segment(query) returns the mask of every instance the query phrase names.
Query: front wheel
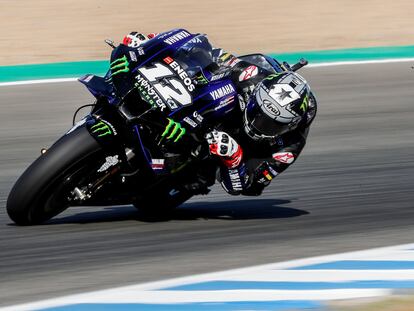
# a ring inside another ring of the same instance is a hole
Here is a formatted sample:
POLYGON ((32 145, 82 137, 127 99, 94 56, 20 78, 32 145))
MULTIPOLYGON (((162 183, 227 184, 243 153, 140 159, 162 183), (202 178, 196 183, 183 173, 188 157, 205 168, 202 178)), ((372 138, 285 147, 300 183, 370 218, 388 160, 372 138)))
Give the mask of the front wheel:
POLYGON ((11 191, 7 201, 7 211, 10 218, 18 225, 30 225, 39 224, 50 219, 64 210, 69 207, 70 203, 68 199, 68 194, 84 176, 98 159, 102 158, 102 150, 100 146, 85 127, 81 127, 71 133, 64 136, 53 145, 45 154, 41 156, 31 164, 17 181, 11 191))

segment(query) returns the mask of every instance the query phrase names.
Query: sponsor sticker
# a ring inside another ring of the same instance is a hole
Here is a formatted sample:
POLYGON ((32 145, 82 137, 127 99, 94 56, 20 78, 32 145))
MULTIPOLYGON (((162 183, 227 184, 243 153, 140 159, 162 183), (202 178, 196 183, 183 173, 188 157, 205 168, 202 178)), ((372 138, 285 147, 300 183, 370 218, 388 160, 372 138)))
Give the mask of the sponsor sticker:
POLYGON ((235 90, 232 84, 229 83, 211 92, 210 93, 211 96, 213 100, 216 100, 223 97, 235 92, 235 90))
POLYGON ((129 54, 132 61, 137 62, 137 57, 135 52, 133 51, 129 51, 129 54))
POLYGON ((181 139, 185 134, 186 133, 186 129, 182 127, 180 123, 173 120, 169 118, 167 118, 169 123, 167 125, 164 131, 161 136, 164 138, 165 136, 167 140, 172 140, 174 143, 181 139))
POLYGON ((204 119, 197 111, 194 111, 193 113, 193 117, 200 123, 202 123, 204 119))
POLYGON ((194 128, 197 127, 198 124, 193 120, 189 117, 186 117, 182 120, 185 122, 190 125, 190 126, 194 128))
POLYGON ((270 116, 275 117, 279 116, 280 115, 280 111, 279 110, 274 103, 271 102, 265 99, 264 101, 263 99, 263 105, 262 107, 267 111, 270 116))
POLYGON ((139 47, 138 46, 137 51, 140 56, 145 55, 145 52, 143 47, 139 47))
POLYGON ((291 164, 295 159, 293 154, 290 152, 277 152, 279 153, 275 153, 272 155, 273 159, 279 162, 287 164, 291 164))
POLYGON ((117 133, 113 125, 109 122, 105 120, 101 119, 98 122, 91 126, 91 128, 90 128, 93 134, 95 134, 99 137, 107 136, 108 135, 112 135, 116 136, 118 134, 117 133))
POLYGON ((216 111, 221 109, 225 107, 234 102, 234 95, 229 97, 228 97, 220 102, 218 106, 213 109, 216 111))
POLYGON ((195 88, 195 86, 192 82, 185 70, 172 58, 171 57, 167 57, 163 59, 165 63, 171 67, 178 75, 183 82, 186 87, 188 91, 192 92, 195 88))
POLYGON ((191 36, 191 34, 186 31, 181 31, 176 34, 171 36, 164 40, 163 41, 169 45, 175 44, 176 43, 186 38, 191 36))
POLYGON ((252 65, 243 70, 239 77, 239 82, 245 81, 257 75, 258 73, 258 69, 256 66, 252 65))
POLYGON ((269 170, 273 175, 273 177, 276 177, 278 174, 277 170, 276 172, 269 164, 268 168, 269 170))
POLYGON ((146 36, 150 39, 151 39, 158 35, 158 33, 151 33, 146 36))
POLYGON ((229 72, 225 72, 220 74, 214 75, 212 76, 210 80, 212 83, 212 81, 216 81, 221 79, 229 75, 229 72))
POLYGON ((164 161, 165 163, 165 159, 152 159, 151 164, 151 168, 154 170, 163 170, 165 168, 164 161))
POLYGON ((264 169, 263 174, 267 180, 271 181, 273 178, 266 169, 265 171, 264 169))
POLYGON ((165 104, 154 88, 141 74, 137 74, 136 78, 135 86, 139 91, 146 101, 147 101, 153 106, 158 106, 162 112, 166 108, 165 104))
POLYGON ((103 172, 107 170, 111 167, 116 165, 119 162, 118 155, 113 155, 115 156, 110 156, 106 157, 106 162, 96 171, 99 172, 103 172))

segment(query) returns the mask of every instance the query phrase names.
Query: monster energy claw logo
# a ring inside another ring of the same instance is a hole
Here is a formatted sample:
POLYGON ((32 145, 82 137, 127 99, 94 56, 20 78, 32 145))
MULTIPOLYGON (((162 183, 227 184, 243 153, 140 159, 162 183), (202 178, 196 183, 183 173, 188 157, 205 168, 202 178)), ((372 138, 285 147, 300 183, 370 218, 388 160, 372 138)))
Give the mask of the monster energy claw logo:
POLYGON ((121 58, 119 58, 114 61, 110 64, 110 68, 112 72, 112 76, 125 72, 129 72, 129 63, 125 55, 121 58))
POLYGON ((274 73, 276 74, 272 74, 266 77, 265 80, 272 80, 276 78, 282 74, 280 73, 274 73))
POLYGON ((300 107, 300 108, 303 112, 307 112, 306 111, 308 107, 309 96, 307 94, 303 101, 300 107))
POLYGON ((93 134, 98 134, 98 137, 115 134, 116 136, 116 132, 113 129, 113 127, 106 123, 102 121, 97 122, 99 123, 94 124, 91 128, 93 134))
POLYGON ((165 138, 170 139, 174 139, 173 142, 177 142, 186 132, 186 129, 182 127, 180 123, 176 122, 171 119, 167 118, 169 122, 161 136, 163 137, 168 136, 165 138), (175 140, 174 138, 175 136, 175 140))

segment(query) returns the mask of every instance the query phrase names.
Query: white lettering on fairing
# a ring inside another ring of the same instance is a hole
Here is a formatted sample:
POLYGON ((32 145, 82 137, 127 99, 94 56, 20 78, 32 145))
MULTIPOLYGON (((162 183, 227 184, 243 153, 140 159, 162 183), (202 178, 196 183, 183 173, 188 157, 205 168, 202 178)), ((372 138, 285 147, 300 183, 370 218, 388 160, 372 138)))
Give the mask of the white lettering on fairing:
POLYGON ((216 100, 232 93, 233 92, 235 92, 235 90, 232 84, 228 84, 218 89, 211 92, 210 93, 210 94, 214 101, 215 100, 216 100))
POLYGON ((189 33, 185 31, 182 31, 164 40, 164 42, 170 45, 171 45, 180 41, 190 36, 190 34, 189 33))

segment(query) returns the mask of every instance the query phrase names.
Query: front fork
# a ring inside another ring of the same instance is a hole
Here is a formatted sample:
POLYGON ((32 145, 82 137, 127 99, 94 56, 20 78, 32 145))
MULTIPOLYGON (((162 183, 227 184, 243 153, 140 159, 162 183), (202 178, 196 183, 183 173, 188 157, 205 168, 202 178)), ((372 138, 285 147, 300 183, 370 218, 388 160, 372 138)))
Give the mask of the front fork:
POLYGON ((104 151, 109 156, 106 156, 105 161, 96 171, 96 176, 85 185, 78 185, 70 192, 70 196, 68 199, 76 201, 80 203, 92 198, 102 186, 120 173, 123 169, 132 169, 130 163, 135 156, 136 155, 133 149, 127 148, 123 145, 124 137, 123 132, 121 127, 115 127, 123 120, 117 120, 116 114, 112 112, 101 114, 97 114, 86 116, 85 125, 90 134, 102 147, 104 151), (106 120, 111 118, 111 121, 106 120))
MULTIPOLYGON (((111 156, 106 157, 105 161, 97 171, 98 176, 92 181, 88 182, 88 184, 83 186, 78 185, 71 191, 68 199, 72 201, 83 202, 93 197, 105 183, 109 181, 114 177, 118 175, 126 165, 125 165, 124 161, 126 160, 128 163, 136 156, 133 150, 129 148, 125 148, 125 156, 123 156, 124 160, 118 160, 119 155, 111 156)), ((125 182, 125 177, 122 177, 121 182, 125 182)))

